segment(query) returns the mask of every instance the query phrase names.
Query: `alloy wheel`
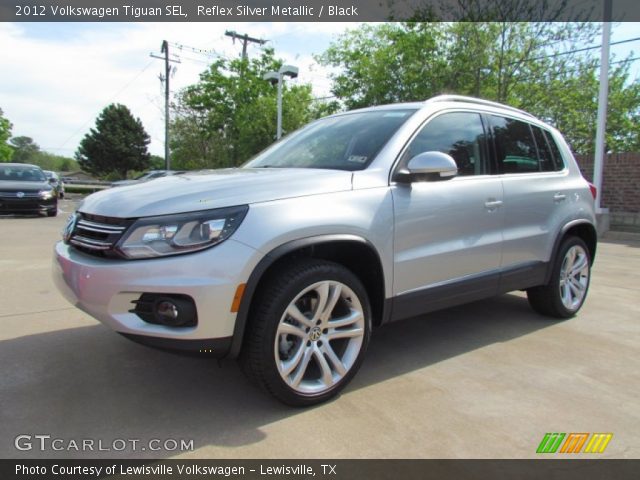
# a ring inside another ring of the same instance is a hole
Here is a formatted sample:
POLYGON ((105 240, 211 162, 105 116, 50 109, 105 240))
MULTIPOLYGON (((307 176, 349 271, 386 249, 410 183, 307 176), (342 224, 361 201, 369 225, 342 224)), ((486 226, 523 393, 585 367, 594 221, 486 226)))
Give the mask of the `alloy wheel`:
POLYGON ((363 344, 365 331, 365 318, 362 304, 353 290, 343 283, 332 280, 325 280, 306 287, 289 303, 278 324, 274 345, 274 353, 278 372, 287 385, 296 392, 302 394, 320 394, 330 390, 342 380, 355 363, 363 344))

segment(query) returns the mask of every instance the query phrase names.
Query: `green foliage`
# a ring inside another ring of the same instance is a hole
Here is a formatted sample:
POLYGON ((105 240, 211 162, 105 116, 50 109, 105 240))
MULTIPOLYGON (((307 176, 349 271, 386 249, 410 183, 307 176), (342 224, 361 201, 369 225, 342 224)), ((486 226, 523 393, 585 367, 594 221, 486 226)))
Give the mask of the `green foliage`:
POLYGON ((14 153, 12 159, 13 162, 20 163, 32 163, 30 159, 40 152, 40 147, 35 143, 31 137, 23 136, 11 138, 10 143, 14 149, 14 153))
POLYGON ((65 184, 65 191, 67 194, 70 193, 85 194, 83 195, 94 193, 108 188, 108 186, 94 185, 85 185, 65 184))
POLYGON ((3 116, 3 112, 0 107, 0 162, 7 162, 11 160, 13 154, 13 150, 7 143, 11 135, 12 124, 3 116))
POLYGON ((10 143, 13 150, 13 156, 10 161, 17 163, 26 163, 40 166, 43 170, 49 170, 58 172, 67 171, 78 170, 79 166, 77 162, 71 158, 52 154, 47 152, 41 151, 39 146, 31 137, 23 136, 11 138, 10 143))
POLYGON ((44 169, 59 172, 66 172, 75 171, 80 169, 78 162, 71 158, 52 154, 47 152, 38 151, 25 162, 23 163, 29 163, 37 165, 44 169))
MULTIPOLYGON (((489 99, 524 109, 545 119, 560 129, 576 152, 589 153, 593 151, 599 85, 597 63, 590 52, 561 53, 598 42, 598 29, 594 24, 541 22, 494 22, 424 23, 411 22, 402 24, 366 25, 342 35, 319 58, 319 62, 341 69, 334 77, 333 93, 349 108, 405 101, 421 101, 438 94, 454 93, 489 99)), ((611 70, 607 146, 614 151, 637 149, 640 135, 640 83, 629 79, 627 64, 611 70)), ((473 3, 465 0, 460 2, 468 7, 467 15, 474 19, 473 3)), ((504 1, 505 8, 517 7, 517 0, 504 1)))
POLYGON ((75 156, 83 170, 98 176, 104 176, 112 172, 117 172, 121 178, 125 178, 129 170, 144 170, 148 168, 150 163, 150 156, 147 150, 150 139, 140 120, 134 117, 126 106, 119 104, 111 104, 104 109, 97 118, 95 127, 82 140, 75 156))
MULTIPOLYGON (((181 92, 174 107, 174 119, 171 126, 172 169, 217 168, 235 166, 241 164, 273 142, 276 134, 276 88, 262 78, 265 73, 278 70, 283 63, 274 57, 273 50, 265 49, 261 56, 249 60, 237 59, 217 59, 200 77, 200 81, 181 92)), ((326 111, 336 108, 336 104, 314 106, 310 85, 294 85, 285 80, 283 91, 283 133, 291 132, 326 111)))
POLYGON ((161 170, 165 169, 165 158, 157 155, 150 155, 150 158, 149 169, 154 170, 161 170))

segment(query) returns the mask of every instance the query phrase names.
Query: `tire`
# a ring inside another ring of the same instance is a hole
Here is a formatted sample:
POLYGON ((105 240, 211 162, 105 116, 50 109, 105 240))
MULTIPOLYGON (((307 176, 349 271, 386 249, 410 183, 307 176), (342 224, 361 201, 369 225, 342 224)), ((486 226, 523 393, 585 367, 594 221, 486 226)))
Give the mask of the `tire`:
POLYGON ((562 241, 555 259, 549 284, 528 289, 527 294, 529 302, 533 309, 544 315, 557 318, 569 318, 575 315, 581 308, 587 296, 590 279, 591 260, 589 250, 584 241, 578 237, 568 236, 562 241))
POLYGON ((359 279, 343 266, 329 261, 306 259, 292 264, 265 280, 253 303, 240 358, 243 369, 249 378, 283 403, 293 406, 308 406, 323 402, 337 395, 355 375, 363 360, 371 334, 371 311, 366 291, 359 279))
POLYGON ((58 212, 58 210, 57 206, 52 210, 48 210, 46 213, 47 217, 53 217, 57 216, 58 212))

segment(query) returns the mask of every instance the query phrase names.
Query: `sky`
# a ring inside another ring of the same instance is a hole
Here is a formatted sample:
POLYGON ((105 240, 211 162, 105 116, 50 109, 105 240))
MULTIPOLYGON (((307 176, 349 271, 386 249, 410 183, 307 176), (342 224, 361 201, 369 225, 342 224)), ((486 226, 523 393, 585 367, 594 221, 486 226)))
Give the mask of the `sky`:
MULTIPOLYGON (((13 125, 12 136, 31 136, 43 151, 72 157, 82 138, 94 124, 97 116, 104 107, 111 103, 126 104, 135 116, 140 118, 151 139, 150 152, 162 156, 164 151, 164 90, 158 76, 164 69, 164 61, 150 57, 150 53, 160 54, 162 40, 186 46, 181 50, 171 44, 170 50, 180 56, 180 62, 170 81, 171 90, 175 92, 198 81, 199 74, 206 68, 208 57, 192 51, 189 47, 216 52, 229 57, 240 56, 242 49, 241 43, 223 35, 226 29, 268 40, 267 46, 273 47, 278 57, 299 68, 299 79, 289 81, 312 84, 315 97, 330 95, 330 71, 315 62, 313 55, 322 53, 339 34, 359 25, 352 23, 262 23, 0 23, 0 66, 0 107, 13 125)), ((622 23, 613 25, 612 42, 640 36, 640 23, 622 23)), ((640 56, 640 41, 611 47, 615 59, 620 59, 632 52, 634 57, 640 56)), ((635 61, 632 70, 634 78, 640 78, 640 61, 635 61)), ((251 56, 260 55, 259 47, 251 44, 247 52, 251 56)))

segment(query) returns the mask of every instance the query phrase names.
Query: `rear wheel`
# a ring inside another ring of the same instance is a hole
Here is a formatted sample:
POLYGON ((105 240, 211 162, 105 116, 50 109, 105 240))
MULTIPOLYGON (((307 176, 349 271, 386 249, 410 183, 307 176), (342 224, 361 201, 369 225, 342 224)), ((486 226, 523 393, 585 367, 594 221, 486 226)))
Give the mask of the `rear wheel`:
POLYGON ((528 299, 531 306, 539 313, 558 318, 568 318, 574 315, 582 306, 586 298, 590 280, 590 272, 591 260, 588 248, 583 240, 574 236, 569 236, 561 243, 551 276, 550 282, 546 285, 533 288, 527 290, 528 299))
POLYGON ((371 319, 369 303, 365 289, 357 277, 341 265, 321 260, 306 260, 294 264, 270 279, 258 295, 251 317, 241 360, 248 376, 281 401, 292 406, 305 406, 322 402, 338 394, 354 376, 362 361, 368 344, 371 328, 371 319))

